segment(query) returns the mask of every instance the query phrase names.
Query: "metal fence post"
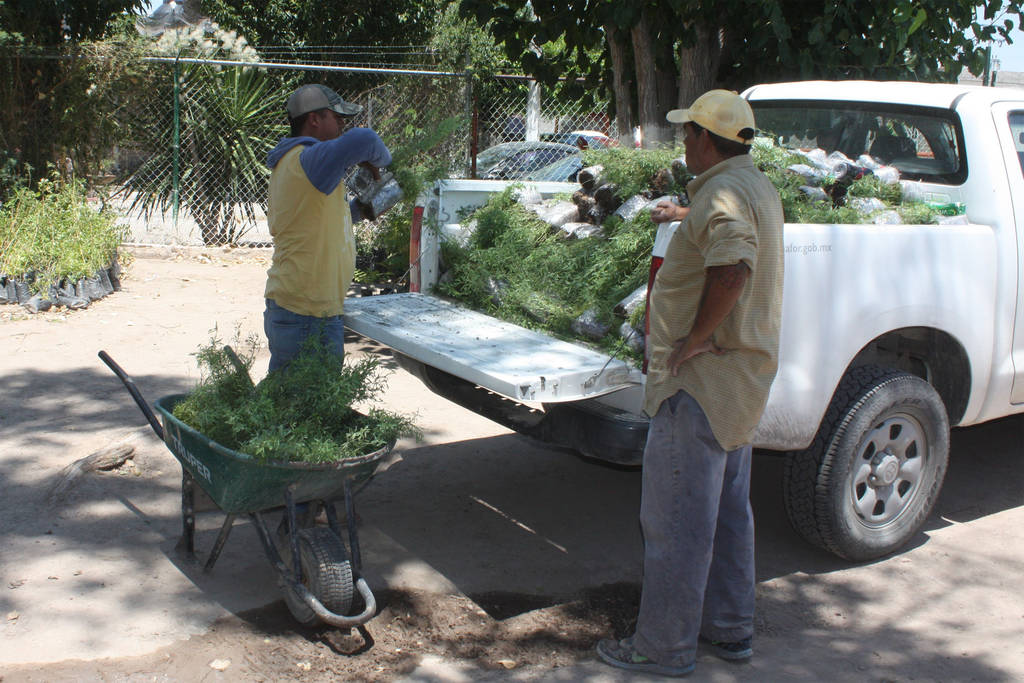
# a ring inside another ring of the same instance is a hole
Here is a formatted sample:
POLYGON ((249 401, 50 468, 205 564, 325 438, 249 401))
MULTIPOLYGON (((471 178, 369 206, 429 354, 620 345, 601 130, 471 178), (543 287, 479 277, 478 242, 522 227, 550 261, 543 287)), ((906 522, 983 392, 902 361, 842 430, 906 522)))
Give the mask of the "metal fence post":
POLYGON ((469 178, 476 178, 476 161, 478 149, 478 113, 476 109, 473 91, 473 77, 471 73, 467 73, 465 85, 465 115, 467 120, 471 121, 471 133, 466 165, 469 169, 469 178))
MULTIPOLYGON (((175 58, 173 76, 174 80, 173 91, 173 136, 172 149, 173 153, 172 172, 172 217, 173 223, 177 228, 180 200, 180 78, 181 80, 179 58, 175 58)), ((180 58, 180 51, 178 57, 180 58)))

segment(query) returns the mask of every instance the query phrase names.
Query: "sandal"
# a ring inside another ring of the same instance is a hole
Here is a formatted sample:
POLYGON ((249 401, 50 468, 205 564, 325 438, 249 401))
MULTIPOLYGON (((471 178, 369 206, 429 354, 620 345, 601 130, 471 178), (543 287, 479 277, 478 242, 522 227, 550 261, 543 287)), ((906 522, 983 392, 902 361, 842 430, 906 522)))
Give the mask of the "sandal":
POLYGON ((724 641, 712 640, 700 635, 700 641, 706 645, 714 655, 724 660, 733 661, 745 660, 751 658, 753 654, 752 645, 752 638, 748 637, 737 641, 724 641))
POLYGON ((684 676, 693 672, 696 666, 696 661, 682 666, 670 666, 657 663, 637 651, 633 642, 633 637, 620 640, 608 639, 601 640, 596 647, 597 653, 604 662, 619 668, 631 671, 656 674, 675 677, 684 676))

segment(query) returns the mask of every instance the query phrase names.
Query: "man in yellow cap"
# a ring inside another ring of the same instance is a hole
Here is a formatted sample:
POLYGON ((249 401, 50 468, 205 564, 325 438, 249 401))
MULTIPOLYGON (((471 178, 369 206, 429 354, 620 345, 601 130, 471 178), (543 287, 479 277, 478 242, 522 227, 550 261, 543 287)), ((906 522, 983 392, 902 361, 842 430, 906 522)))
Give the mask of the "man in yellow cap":
POLYGON ((363 106, 345 101, 336 92, 320 84, 305 84, 293 92, 286 104, 291 132, 268 153, 267 164, 271 169, 267 222, 275 245, 265 291, 264 327, 271 354, 269 370, 283 369, 300 350, 307 337, 318 335, 324 347, 343 357, 344 326, 342 317, 344 298, 354 274, 356 248, 352 222, 361 218, 357 203, 349 201, 343 180, 353 165, 367 166, 372 172, 391 163, 391 153, 374 130, 356 127, 345 130, 348 120, 362 112, 363 106))
POLYGON ((644 537, 644 570, 640 608, 635 634, 621 640, 602 640, 596 649, 603 660, 623 669, 673 676, 686 675, 695 669, 699 640, 722 659, 743 660, 752 656, 754 597, 754 526, 749 500, 751 442, 777 368, 783 275, 783 211, 776 189, 754 165, 749 154, 756 124, 749 104, 734 92, 713 89, 697 99, 689 109, 668 112, 668 121, 684 125, 687 170, 696 175, 687 188, 691 202, 688 209, 664 202, 651 213, 654 222, 680 221, 654 282, 650 302, 649 364, 644 407, 651 419, 644 456, 641 521, 644 537))

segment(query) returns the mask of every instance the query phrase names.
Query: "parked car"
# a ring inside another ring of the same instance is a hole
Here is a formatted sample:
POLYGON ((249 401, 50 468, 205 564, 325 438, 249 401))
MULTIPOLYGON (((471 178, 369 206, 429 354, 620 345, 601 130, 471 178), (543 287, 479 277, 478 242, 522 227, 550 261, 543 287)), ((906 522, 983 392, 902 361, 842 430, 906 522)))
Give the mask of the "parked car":
POLYGON ((581 149, 603 149, 620 146, 618 140, 598 131, 588 130, 577 130, 568 132, 541 134, 540 138, 543 141, 555 142, 573 145, 581 149))
POLYGON ((551 164, 530 173, 530 180, 537 181, 572 182, 576 181, 578 173, 583 167, 583 161, 581 155, 577 154, 573 154, 551 164))
POLYGON ((566 181, 575 179, 575 174, 583 166, 579 148, 573 145, 550 142, 535 141, 533 142, 512 142, 500 144, 480 152, 477 157, 477 176, 483 179, 510 180, 557 180, 566 181))

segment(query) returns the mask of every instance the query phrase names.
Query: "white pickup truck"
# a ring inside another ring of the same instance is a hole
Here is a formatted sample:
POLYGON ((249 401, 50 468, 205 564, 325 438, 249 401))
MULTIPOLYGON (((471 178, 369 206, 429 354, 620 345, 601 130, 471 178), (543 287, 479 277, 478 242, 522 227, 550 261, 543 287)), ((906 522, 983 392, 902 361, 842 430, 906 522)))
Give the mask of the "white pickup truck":
MULTIPOLYGON (((926 519, 939 493, 947 466, 950 425, 971 425, 1024 410, 1024 90, 897 82, 797 82, 756 86, 745 91, 761 128, 789 147, 838 149, 854 160, 864 152, 899 170, 906 194, 932 202, 965 207, 966 219, 960 224, 786 224, 784 301, 779 370, 753 445, 785 454, 784 500, 793 527, 808 541, 847 559, 864 560, 892 552, 905 543, 926 519)), ((393 348, 402 363, 439 394, 521 432, 590 457, 623 464, 639 464, 648 422, 640 410, 644 377, 636 368, 581 346, 561 341, 467 310, 428 294, 438 277, 438 232, 459 231, 457 210, 482 204, 504 181, 442 181, 426 209, 441 230, 425 230, 420 248, 418 292, 347 301, 346 326, 393 348)), ((570 192, 578 186, 560 183, 535 183, 542 195, 570 192)), ((675 225, 660 230, 654 256, 663 250, 675 225)))

